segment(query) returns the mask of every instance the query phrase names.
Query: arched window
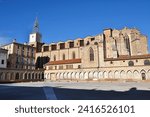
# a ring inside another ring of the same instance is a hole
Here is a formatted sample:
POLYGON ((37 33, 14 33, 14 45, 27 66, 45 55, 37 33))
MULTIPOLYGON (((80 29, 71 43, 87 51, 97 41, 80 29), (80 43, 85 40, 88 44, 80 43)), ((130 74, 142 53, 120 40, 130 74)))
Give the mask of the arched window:
POLYGON ((72 54, 72 59, 75 59, 76 58, 75 53, 74 51, 72 54))
POLYGON ((63 54, 63 60, 65 60, 65 54, 63 54))
POLYGON ((56 61, 56 56, 55 54, 53 60, 56 61))
POLYGON ((134 62, 133 61, 129 61, 128 64, 128 66, 134 66, 134 62))
POLYGON ((150 60, 145 60, 144 63, 144 65, 150 65, 150 60))
POLYGON ((90 61, 94 61, 94 51, 91 47, 89 52, 90 54, 89 53, 90 61))
POLYGON ((86 44, 87 45, 89 45, 90 44, 88 40, 86 44))

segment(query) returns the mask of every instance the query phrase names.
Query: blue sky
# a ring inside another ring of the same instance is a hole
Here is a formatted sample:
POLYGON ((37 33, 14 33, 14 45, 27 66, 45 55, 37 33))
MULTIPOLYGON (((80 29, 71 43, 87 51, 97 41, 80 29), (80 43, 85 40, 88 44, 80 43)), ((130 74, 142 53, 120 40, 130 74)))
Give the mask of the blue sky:
MULTIPOLYGON (((131 27, 135 27, 139 29, 142 33, 146 35, 150 38, 150 1, 148 0, 0 0, 0 43, 5 43, 12 40, 14 38, 16 38, 18 42, 28 42, 28 36, 32 31, 33 24, 36 16, 38 16, 40 27, 40 31, 43 37, 43 42, 48 43, 61 41, 65 41, 69 39, 74 39, 79 37, 83 38, 89 35, 94 35, 98 34, 102 32, 104 28, 122 29, 124 26, 131 27)), ((149 40, 149 46, 150 44, 150 39, 149 40)))

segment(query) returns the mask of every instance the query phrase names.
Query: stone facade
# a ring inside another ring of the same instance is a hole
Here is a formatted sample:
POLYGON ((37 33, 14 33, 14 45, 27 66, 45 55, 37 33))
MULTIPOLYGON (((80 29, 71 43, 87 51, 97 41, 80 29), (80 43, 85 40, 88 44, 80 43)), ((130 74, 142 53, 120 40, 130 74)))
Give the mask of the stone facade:
POLYGON ((0 68, 6 68, 7 66, 7 53, 8 51, 4 49, 0 48, 0 68))
POLYGON ((7 63, 8 61, 7 68, 16 69, 35 69, 35 55, 36 51, 34 47, 31 46, 26 44, 25 42, 25 44, 21 44, 14 41, 14 42, 11 43, 3 46, 1 47, 8 50, 8 58, 7 63))
POLYGON ((95 36, 89 36, 83 39, 79 38, 75 40, 68 40, 67 42, 63 42, 53 43, 49 45, 47 44, 43 44, 41 52, 36 53, 36 59, 39 57, 48 57, 50 61, 44 65, 45 71, 45 78, 51 80, 69 79, 84 80, 89 80, 112 79, 129 79, 142 80, 146 80, 150 79, 150 55, 148 52, 147 37, 140 33, 140 31, 136 29, 130 29, 125 27, 124 29, 120 30, 105 29, 103 33, 95 36))

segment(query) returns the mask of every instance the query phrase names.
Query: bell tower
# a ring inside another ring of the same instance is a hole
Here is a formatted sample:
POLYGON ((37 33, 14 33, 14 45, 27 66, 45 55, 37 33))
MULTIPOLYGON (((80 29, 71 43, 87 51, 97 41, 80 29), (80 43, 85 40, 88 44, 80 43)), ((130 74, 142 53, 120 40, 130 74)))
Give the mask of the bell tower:
POLYGON ((35 20, 32 33, 30 35, 29 39, 29 43, 38 42, 42 43, 41 42, 41 37, 42 37, 40 33, 39 32, 39 25, 37 17, 36 20, 35 20))
POLYGON ((43 44, 42 41, 42 36, 39 31, 39 27, 38 18, 36 17, 33 27, 33 31, 32 32, 29 36, 29 45, 30 45, 36 48, 36 51, 39 52, 41 51, 41 48, 43 44))

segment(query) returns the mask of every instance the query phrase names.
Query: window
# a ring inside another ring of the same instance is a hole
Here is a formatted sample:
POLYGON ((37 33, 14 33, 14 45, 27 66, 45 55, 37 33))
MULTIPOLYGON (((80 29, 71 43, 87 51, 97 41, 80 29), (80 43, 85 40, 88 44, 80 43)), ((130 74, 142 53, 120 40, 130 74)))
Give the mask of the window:
POLYGON ((76 58, 75 53, 74 51, 72 54, 72 59, 75 59, 76 58))
POLYGON ((113 64, 113 61, 111 61, 110 64, 113 64))
POLYGON ((51 50, 56 50, 57 49, 57 45, 52 45, 51 48, 51 50))
POLYGON ((44 52, 49 51, 49 46, 44 46, 44 52))
POLYGON ((83 46, 84 46, 84 40, 80 40, 80 47, 83 46))
POLYGON ((62 64, 60 67, 59 65, 59 69, 63 69, 63 68, 62 64))
POLYGON ((78 65, 79 70, 81 67, 81 65, 78 65))
POLYGON ((62 58, 63 58, 64 61, 65 59, 65 55, 64 53, 62 58))
POLYGON ((145 60, 144 63, 144 65, 150 65, 150 60, 145 60))
POLYGON ((70 42, 69 47, 72 48, 74 47, 74 42, 70 42))
POLYGON ((95 38, 91 38, 91 41, 95 40, 95 38))
POLYGON ((94 45, 98 45, 98 42, 94 42, 94 45))
POLYGON ((65 49, 65 43, 60 43, 60 49, 65 49))
POLYGON ((53 60, 56 61, 56 56, 55 54, 53 60))
POLYGON ((2 59, 1 64, 4 64, 4 60, 3 61, 2 59))
POLYGON ((73 69, 73 65, 66 65, 66 69, 73 69))
POLYGON ((89 52, 90 52, 89 58, 90 56, 90 61, 94 61, 94 51, 91 47, 89 52))
POLYGON ((129 61, 128 64, 128 66, 134 66, 134 62, 133 61, 129 61))
POLYGON ((86 44, 87 45, 89 45, 90 44, 88 40, 86 44))

